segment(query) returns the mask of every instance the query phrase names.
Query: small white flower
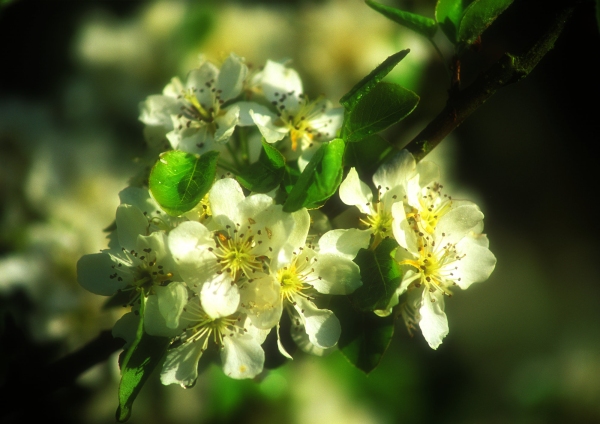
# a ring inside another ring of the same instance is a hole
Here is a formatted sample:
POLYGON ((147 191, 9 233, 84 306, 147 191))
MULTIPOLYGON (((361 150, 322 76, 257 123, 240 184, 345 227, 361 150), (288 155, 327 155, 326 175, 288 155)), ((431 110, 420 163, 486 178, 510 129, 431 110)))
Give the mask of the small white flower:
POLYGON ((207 313, 201 305, 199 297, 195 296, 188 301, 180 318, 180 325, 183 329, 183 333, 179 337, 178 346, 168 350, 161 374, 161 382, 166 385, 176 383, 188 388, 194 384, 198 376, 198 363, 202 355, 211 345, 219 348, 225 374, 235 379, 253 378, 262 371, 264 362, 264 352, 261 347, 268 332, 258 330, 252 327, 251 323, 238 314, 226 316, 213 316, 207 313))
POLYGON ((226 316, 235 312, 239 304, 239 289, 247 280, 252 273, 262 271, 265 259, 280 256, 284 258, 291 255, 292 247, 298 243, 298 239, 305 238, 304 230, 300 229, 300 215, 284 213, 281 205, 275 205, 273 199, 267 195, 257 194, 245 197, 241 188, 235 180, 226 178, 216 182, 209 193, 212 216, 205 225, 195 222, 184 222, 169 234, 169 246, 183 278, 190 288, 199 291, 204 309, 213 316, 226 316))
POLYGON ((274 112, 256 103, 240 103, 243 115, 248 114, 256 125, 267 142, 272 143, 282 140, 285 136, 289 136, 291 151, 285 152, 290 159, 298 158, 298 165, 302 171, 322 142, 332 140, 341 126, 343 117, 343 108, 333 108, 330 102, 320 97, 315 100, 310 101, 303 92, 302 82, 297 72, 277 62, 267 61, 260 80, 260 85, 264 98, 274 107, 274 112))
MULTIPOLYGON (((489 249, 486 235, 472 233, 468 227, 472 227, 472 222, 467 219, 461 222, 457 215, 448 213, 440 220, 433 234, 412 233, 408 244, 397 249, 396 260, 404 269, 403 280, 398 290, 398 296, 408 291, 410 299, 403 306, 403 315, 409 329, 418 323, 425 338, 432 348, 436 349, 448 332, 447 318, 444 311, 444 295, 452 296, 453 285, 466 290, 472 283, 486 280, 495 267, 496 259, 489 249)), ((483 215, 478 211, 482 220, 483 215)))
POLYGON ((373 176, 373 181, 377 191, 377 197, 374 197, 368 185, 361 181, 355 168, 351 168, 347 176, 340 186, 339 193, 340 199, 348 205, 355 205, 366 217, 360 221, 368 228, 364 231, 368 236, 373 235, 375 245, 385 238, 392 236, 392 228, 395 217, 391 207, 397 203, 402 204, 409 186, 414 185, 416 179, 418 182, 418 167, 412 155, 404 149, 390 161, 380 166, 373 176))
MULTIPOLYGON (((314 353, 320 353, 336 345, 340 335, 341 329, 339 321, 331 311, 318 308, 313 301, 318 294, 346 295, 351 293, 362 285, 359 268, 352 260, 361 247, 354 244, 344 245, 341 251, 337 249, 338 241, 344 239, 345 230, 336 230, 324 235, 316 248, 309 245, 298 248, 291 258, 282 260, 278 258, 271 261, 269 274, 261 274, 244 286, 242 293, 242 307, 249 315, 255 325, 260 328, 271 328, 279 322, 283 308, 289 313, 293 323, 292 333, 302 349, 314 353)), ((287 357, 290 356, 279 341, 280 352, 287 357)))
POLYGON ((166 235, 161 231, 149 233, 149 221, 139 208, 131 205, 120 205, 117 210, 116 219, 117 224, 118 246, 100 253, 85 255, 79 259, 77 266, 78 281, 86 289, 94 293, 102 295, 111 295, 120 290, 132 290, 132 301, 143 287, 148 290, 158 285, 166 285, 177 277, 175 273, 175 267, 167 247, 166 235))
POLYGON ((140 120, 150 126, 165 128, 168 132, 166 136, 174 149, 182 150, 187 152, 201 154, 209 150, 217 150, 228 141, 239 121, 240 108, 231 102, 242 93, 248 69, 241 58, 232 53, 225 61, 220 70, 207 60, 198 68, 189 73, 185 86, 176 77, 165 88, 162 95, 150 96, 141 106, 140 120))

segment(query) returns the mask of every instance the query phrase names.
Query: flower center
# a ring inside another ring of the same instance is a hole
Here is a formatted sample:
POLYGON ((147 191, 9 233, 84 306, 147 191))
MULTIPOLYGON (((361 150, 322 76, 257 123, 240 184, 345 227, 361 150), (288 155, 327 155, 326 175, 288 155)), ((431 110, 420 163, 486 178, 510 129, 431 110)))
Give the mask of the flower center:
POLYGON ((228 334, 234 334, 236 327, 236 323, 238 319, 234 317, 225 317, 213 318, 206 314, 199 303, 195 301, 189 301, 181 317, 182 320, 191 322, 186 328, 187 332, 185 343, 201 341, 202 345, 202 351, 206 350, 208 346, 208 342, 212 339, 217 346, 223 347, 223 338, 228 334))
POLYGON ((371 229, 376 239, 382 239, 391 236, 392 232, 392 220, 393 218, 390 212, 385 211, 382 202, 377 202, 374 206, 374 213, 359 221, 361 222, 371 229))
POLYGON ((304 283, 302 279, 297 273, 295 265, 293 265, 288 268, 287 267, 282 269, 277 272, 277 279, 281 286, 281 293, 282 299, 286 299, 293 303, 292 297, 296 294, 300 294, 305 287, 304 283))
POLYGON ((214 252, 223 270, 231 274, 234 282, 243 274, 247 276, 254 271, 258 271, 262 269, 262 261, 252 252, 255 245, 253 236, 251 232, 241 233, 236 229, 231 233, 234 235, 227 235, 217 231, 216 238, 217 247, 214 252))
POLYGON ((454 244, 447 244, 441 247, 436 247, 435 242, 430 240, 430 236, 426 236, 423 240, 423 244, 418 251, 420 255, 418 259, 410 259, 399 262, 399 265, 408 265, 414 268, 419 275, 416 284, 418 286, 422 284, 430 291, 440 290, 451 297, 452 293, 449 288, 462 278, 453 275, 458 268, 457 263, 463 256, 458 255, 454 244))
POLYGON ((154 285, 162 285, 169 284, 174 273, 165 271, 162 265, 157 264, 156 256, 153 252, 152 248, 145 248, 141 254, 134 250, 127 251, 123 247, 122 250, 129 262, 118 260, 116 264, 111 267, 115 272, 108 277, 111 279, 116 279, 123 282, 123 276, 129 276, 132 280, 132 285, 131 289, 137 289, 142 288, 149 289, 154 285))
MULTIPOLYGON (((328 134, 322 134, 319 129, 314 127, 314 120, 325 113, 326 110, 325 103, 319 98, 312 102, 303 94, 297 95, 298 105, 295 110, 291 110, 287 109, 284 103, 287 98, 294 95, 294 92, 280 94, 275 92, 276 99, 272 102, 276 107, 280 119, 277 124, 284 126, 289 129, 293 152, 297 149, 298 141, 307 138, 312 141, 328 134)), ((323 126, 328 125, 325 121, 323 126)))
POLYGON ((418 217, 418 223, 428 234, 433 234, 434 230, 442 216, 446 214, 452 207, 452 198, 446 195, 442 195, 441 190, 444 187, 436 182, 429 187, 426 187, 426 192, 419 200, 420 206, 420 210, 413 208, 411 212, 406 216, 418 217))

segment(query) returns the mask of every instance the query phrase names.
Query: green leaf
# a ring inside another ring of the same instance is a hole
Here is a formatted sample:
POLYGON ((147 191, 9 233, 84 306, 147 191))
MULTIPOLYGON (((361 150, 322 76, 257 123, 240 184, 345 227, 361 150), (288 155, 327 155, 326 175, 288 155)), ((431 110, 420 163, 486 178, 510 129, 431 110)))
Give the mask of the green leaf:
POLYGON ((151 171, 149 179, 149 186, 153 196, 162 208, 171 215, 178 216, 194 208, 209 190, 214 181, 219 153, 214 151, 207 152, 198 158, 196 155, 180 151, 167 151, 161 155, 151 171))
POLYGON ((361 277, 363 285, 356 290, 351 296, 354 303, 358 308, 364 311, 372 311, 380 309, 386 309, 391 299, 401 282, 402 274, 398 265, 393 257, 394 250, 398 247, 398 243, 392 238, 387 238, 382 241, 374 251, 372 250, 361 249, 354 260, 354 261, 360 268, 361 277))
POLYGON ((335 139, 328 143, 324 143, 311 159, 293 187, 283 206, 283 211, 290 213, 298 210, 304 207, 311 209, 318 208, 335 193, 342 179, 343 173, 343 161, 345 146, 343 139, 335 139))
POLYGON ((237 178, 241 185, 251 191, 258 193, 266 193, 277 187, 281 182, 285 173, 285 159, 278 149, 263 140, 262 143, 263 149, 258 161, 251 165, 243 172, 237 178))
POLYGON ((170 342, 169 338, 150 336, 143 331, 143 317, 146 298, 142 292, 139 313, 141 318, 137 329, 136 338, 126 352, 121 367, 121 378, 118 395, 119 399, 119 405, 116 413, 116 417, 119 422, 124 422, 128 420, 131 415, 131 409, 134 401, 153 370, 161 361, 170 342))
POLYGON ((342 330, 338 343, 338 347, 347 359, 355 366, 368 374, 377 367, 389 345, 394 332, 394 321, 393 316, 379 317, 372 312, 359 311, 353 308, 347 296, 333 296, 329 307, 340 321, 342 330))
POLYGON ((379 167, 383 163, 385 162, 389 155, 396 151, 394 147, 379 135, 375 134, 356 142, 347 144, 346 151, 344 157, 344 165, 350 167, 355 167, 361 178, 369 179, 379 167))
POLYGON ((419 96, 413 92, 397 84, 384 82, 380 82, 359 100, 353 109, 346 113, 342 129, 341 136, 347 143, 358 141, 366 137, 381 131, 398 122, 410 114, 415 108, 419 101, 419 96))
POLYGON ((340 99, 340 103, 344 106, 347 113, 353 109, 358 101, 384 78, 409 52, 411 50, 407 49, 396 53, 390 56, 360 81, 347 93, 340 99))
POLYGON ((460 25, 458 33, 458 41, 468 44, 473 44, 484 31, 505 9, 509 7, 513 0, 474 0, 465 10, 460 25))
POLYGON ((472 0, 467 1, 463 0, 438 0, 436 7, 435 14, 436 19, 441 29, 453 44, 457 44, 457 39, 458 29, 465 9, 472 0))
POLYGON ((437 24, 435 20, 416 14, 404 11, 375 2, 371 0, 366 0, 366 4, 389 19, 418 33, 428 38, 432 38, 435 34, 437 30, 437 24))

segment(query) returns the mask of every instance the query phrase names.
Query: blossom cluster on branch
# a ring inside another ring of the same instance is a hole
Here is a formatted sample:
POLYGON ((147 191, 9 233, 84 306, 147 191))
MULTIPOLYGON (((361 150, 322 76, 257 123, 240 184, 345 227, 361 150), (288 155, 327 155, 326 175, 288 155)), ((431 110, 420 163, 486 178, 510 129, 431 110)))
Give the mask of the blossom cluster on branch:
POLYGON ((78 263, 78 281, 90 292, 113 297, 111 303, 127 305, 132 309, 116 323, 112 334, 128 341, 122 364, 121 407, 130 405, 136 393, 127 387, 140 387, 152 368, 162 363, 161 382, 189 387, 195 383, 201 359, 206 351, 218 352, 224 373, 235 379, 252 378, 263 372, 266 357, 262 346, 271 331, 282 356, 293 358, 281 332, 291 326, 291 339, 306 353, 321 355, 339 347, 344 333, 354 331, 346 313, 342 318, 332 297, 347 297, 352 313, 375 317, 402 316, 410 332, 418 326, 431 347, 436 349, 449 331, 443 303, 456 286, 462 289, 488 278, 496 263, 483 231, 483 215, 477 205, 445 195, 436 164, 426 161, 417 162, 407 150, 398 151, 372 135, 404 117, 415 107, 419 97, 399 86, 379 81, 408 51, 395 55, 340 101, 345 108, 334 108, 322 96, 312 101, 304 94, 298 73, 284 64, 268 61, 264 67, 253 69, 234 53, 227 57, 220 68, 207 60, 189 74, 185 84, 175 77, 160 95, 149 96, 141 105, 141 121, 145 123, 149 147, 155 154, 151 171, 139 183, 122 190, 108 249, 82 257, 78 263), (328 217, 317 209, 335 194, 349 207, 357 207, 361 217, 353 228, 334 228, 328 217), (380 149, 383 159, 367 181, 370 158, 360 153, 380 149), (379 101, 401 103, 398 113, 391 114, 379 101))

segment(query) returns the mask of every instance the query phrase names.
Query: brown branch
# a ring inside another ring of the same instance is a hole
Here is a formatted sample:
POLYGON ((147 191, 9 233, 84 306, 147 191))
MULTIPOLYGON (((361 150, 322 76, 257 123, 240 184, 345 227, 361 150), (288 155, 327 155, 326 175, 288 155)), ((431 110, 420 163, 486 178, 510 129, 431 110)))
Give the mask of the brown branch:
POLYGON ((411 152, 418 162, 429 153, 450 133, 455 129, 472 113, 478 108, 500 88, 516 82, 528 75, 545 55, 553 48, 554 44, 574 10, 574 5, 565 6, 550 16, 545 30, 534 39, 524 53, 517 55, 513 55, 507 52, 494 64, 488 69, 480 74, 471 85, 462 90, 450 89, 449 97, 445 107, 405 148, 411 152))

